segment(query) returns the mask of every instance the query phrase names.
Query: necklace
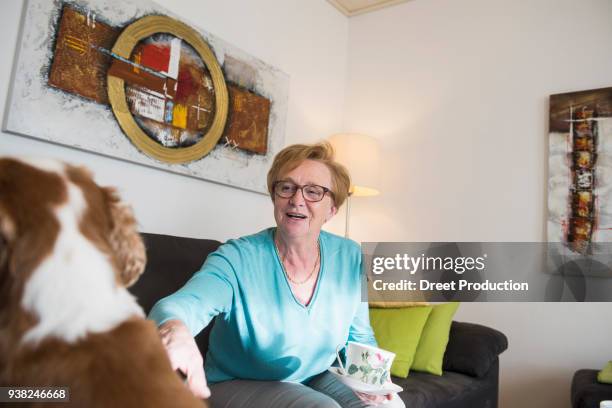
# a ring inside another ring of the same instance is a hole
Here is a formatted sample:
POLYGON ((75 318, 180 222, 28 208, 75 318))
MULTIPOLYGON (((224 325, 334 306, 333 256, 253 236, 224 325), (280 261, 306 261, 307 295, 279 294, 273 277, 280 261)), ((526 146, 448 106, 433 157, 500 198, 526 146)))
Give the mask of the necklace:
POLYGON ((280 255, 280 251, 276 242, 274 239, 275 250, 276 249, 281 265, 283 271, 288 280, 294 284, 298 285, 302 285, 309 281, 314 274, 316 270, 320 260, 320 249, 318 239, 317 242, 317 259, 314 264, 312 271, 309 274, 304 280, 300 281, 295 280, 290 276, 285 268, 283 260, 280 255))

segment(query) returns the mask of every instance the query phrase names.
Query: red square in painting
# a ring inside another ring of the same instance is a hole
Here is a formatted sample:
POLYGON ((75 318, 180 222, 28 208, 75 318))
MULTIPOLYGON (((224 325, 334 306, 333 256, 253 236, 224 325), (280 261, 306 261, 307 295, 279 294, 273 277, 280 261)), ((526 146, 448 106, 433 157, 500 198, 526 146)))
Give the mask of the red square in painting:
POLYGON ((170 47, 166 46, 161 46, 153 44, 147 44, 142 47, 141 53, 141 57, 140 64, 159 72, 167 72, 169 67, 170 55, 170 47))

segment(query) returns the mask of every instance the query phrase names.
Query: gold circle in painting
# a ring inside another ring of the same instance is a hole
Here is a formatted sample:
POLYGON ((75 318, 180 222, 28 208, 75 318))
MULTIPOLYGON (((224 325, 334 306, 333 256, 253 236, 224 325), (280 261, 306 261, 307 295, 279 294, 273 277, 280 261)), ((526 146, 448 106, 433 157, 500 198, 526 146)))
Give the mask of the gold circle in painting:
POLYGON ((174 19, 164 16, 148 16, 140 19, 131 24, 124 29, 113 47, 112 52, 121 57, 129 60, 134 49, 140 41, 157 33, 167 33, 185 40, 197 53, 209 70, 214 89, 216 107, 211 125, 208 130, 198 142, 188 147, 175 148, 162 146, 153 140, 143 131, 134 118, 128 106, 125 89, 125 81, 117 76, 107 75, 107 91, 112 110, 121 128, 134 144, 146 154, 163 162, 174 164, 189 162, 199 159, 209 153, 218 142, 224 130, 228 112, 228 93, 223 74, 219 65, 212 51, 199 34, 190 27, 174 19))

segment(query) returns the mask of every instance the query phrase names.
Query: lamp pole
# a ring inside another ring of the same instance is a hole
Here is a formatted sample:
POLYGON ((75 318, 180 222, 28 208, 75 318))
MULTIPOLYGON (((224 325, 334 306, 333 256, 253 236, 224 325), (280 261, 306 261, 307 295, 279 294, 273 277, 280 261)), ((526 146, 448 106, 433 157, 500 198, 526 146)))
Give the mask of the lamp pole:
POLYGON ((349 229, 350 213, 350 209, 351 197, 352 193, 349 192, 348 196, 347 197, 346 214, 345 227, 345 238, 349 238, 349 229))
POLYGON ((353 133, 339 133, 329 137, 329 141, 334 149, 336 161, 344 166, 349 171, 351 183, 346 205, 345 238, 349 238, 350 230, 351 201, 353 197, 362 197, 378 195, 379 191, 377 190, 378 182, 380 151, 380 147, 378 142, 375 138, 363 134, 353 133))

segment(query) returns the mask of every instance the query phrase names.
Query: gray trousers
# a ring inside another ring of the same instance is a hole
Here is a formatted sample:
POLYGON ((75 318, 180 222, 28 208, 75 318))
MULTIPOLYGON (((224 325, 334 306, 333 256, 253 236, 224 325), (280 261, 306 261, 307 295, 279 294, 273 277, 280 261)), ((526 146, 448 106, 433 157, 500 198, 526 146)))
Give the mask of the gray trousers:
MULTIPOLYGON (((212 395, 209 401, 213 408, 362 408, 368 406, 360 400, 351 389, 339 381, 328 371, 318 375, 305 384, 274 381, 235 380, 227 381, 210 385, 212 395)), ((399 396, 395 395, 393 400, 378 406, 388 408, 406 408, 399 396)))

